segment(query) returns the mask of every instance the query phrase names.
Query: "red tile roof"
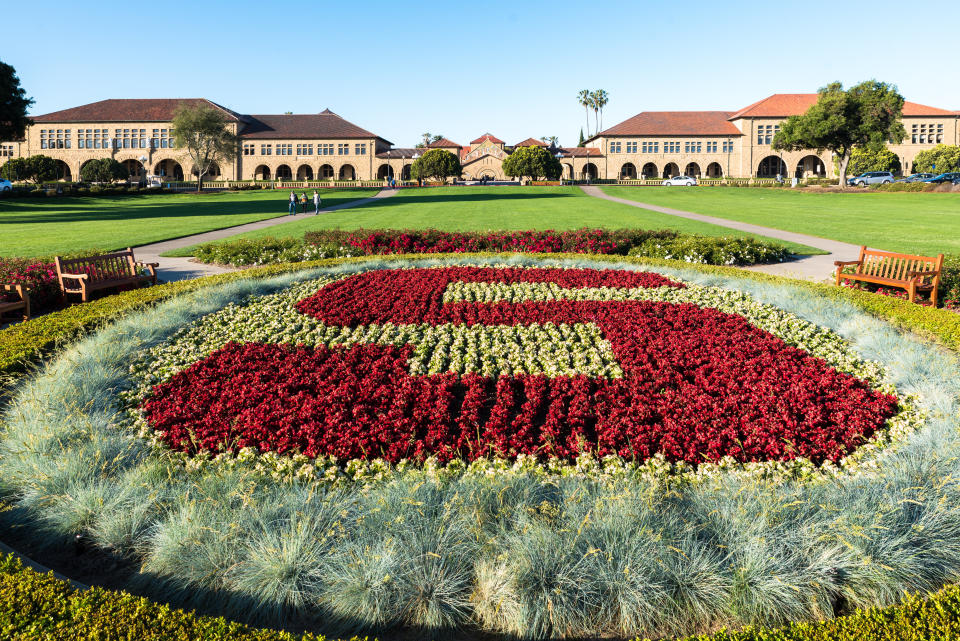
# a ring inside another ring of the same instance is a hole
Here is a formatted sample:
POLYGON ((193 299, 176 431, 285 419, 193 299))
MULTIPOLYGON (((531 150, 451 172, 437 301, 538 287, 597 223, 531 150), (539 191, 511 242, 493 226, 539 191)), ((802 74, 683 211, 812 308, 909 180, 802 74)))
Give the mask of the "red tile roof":
MULTIPOLYGON (((730 116, 730 120, 746 117, 750 118, 767 117, 786 117, 794 115, 801 115, 817 102, 819 94, 814 93, 805 94, 774 94, 742 109, 730 116)), ((903 108, 903 116, 928 116, 955 115, 950 111, 906 101, 903 108)))
POLYGON ((715 111, 693 111, 689 112, 643 112, 593 136, 591 140, 599 136, 670 136, 693 135, 741 135, 740 131, 728 121, 731 112, 715 111))
POLYGON ((55 112, 33 117, 34 122, 171 122, 175 109, 182 103, 193 107, 202 104, 225 112, 231 121, 239 121, 243 119, 239 114, 201 97, 191 99, 109 99, 55 112))
POLYGON ((316 139, 339 138, 380 138, 377 135, 347 121, 335 113, 326 110, 318 114, 251 115, 249 124, 241 133, 242 139, 316 139))
POLYGON ((462 146, 444 137, 439 140, 426 146, 429 148, 462 148, 462 146))
POLYGON ((514 147, 530 147, 532 146, 547 147, 548 145, 542 141, 540 141, 531 137, 514 145, 514 147))
POLYGON ((573 148, 561 148, 560 151, 563 155, 564 158, 573 157, 599 157, 604 155, 599 148, 589 147, 575 147, 573 148))
POLYGON ((480 137, 470 142, 471 145, 481 143, 485 140, 488 140, 493 143, 498 144, 506 144, 501 140, 489 133, 486 133, 480 137))

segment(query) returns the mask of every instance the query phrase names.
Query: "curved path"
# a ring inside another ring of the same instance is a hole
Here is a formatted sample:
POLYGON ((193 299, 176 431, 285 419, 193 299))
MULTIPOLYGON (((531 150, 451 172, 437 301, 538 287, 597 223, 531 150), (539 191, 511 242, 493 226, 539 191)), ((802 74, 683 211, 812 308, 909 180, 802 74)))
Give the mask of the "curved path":
POLYGON ((608 195, 596 186, 581 186, 582 191, 591 196, 668 215, 695 220, 747 233, 754 234, 805 245, 830 252, 826 255, 806 256, 784 263, 756 265, 745 268, 752 270, 784 276, 818 281, 829 280, 834 269, 834 261, 843 261, 856 260, 859 255, 860 246, 833 240, 705 215, 658 206, 608 195))
MULTIPOLYGON (((236 270, 230 268, 194 262, 189 257, 164 257, 159 254, 201 243, 212 242, 250 231, 263 229, 313 217, 313 213, 292 215, 284 215, 255 222, 141 246, 134 248, 137 259, 141 261, 159 263, 158 277, 167 282, 194 278, 236 270)), ((358 206, 395 195, 399 191, 395 189, 385 189, 371 197, 358 199, 321 209, 320 214, 358 206)))

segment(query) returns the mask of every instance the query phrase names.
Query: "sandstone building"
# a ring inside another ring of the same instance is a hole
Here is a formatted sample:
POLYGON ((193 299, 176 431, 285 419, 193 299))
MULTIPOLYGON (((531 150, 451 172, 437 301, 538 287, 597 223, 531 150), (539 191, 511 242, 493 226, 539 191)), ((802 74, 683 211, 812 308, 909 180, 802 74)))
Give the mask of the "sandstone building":
MULTIPOLYGON (((126 165, 133 176, 159 176, 169 180, 192 179, 196 171, 185 150, 174 147, 171 120, 179 103, 200 104, 222 111, 242 144, 239 155, 217 167, 205 178, 227 180, 358 180, 409 179, 411 163, 426 150, 419 148, 395 148, 389 140, 349 122, 328 109, 316 114, 244 115, 205 99, 110 99, 34 117, 22 141, 0 142, 0 164, 12 157, 46 154, 59 161, 61 179, 76 180, 85 161, 109 156, 126 165)), ((774 153, 770 144, 785 117, 803 113, 817 101, 817 94, 775 94, 737 111, 643 112, 593 136, 581 147, 551 149, 563 166, 565 179, 619 179, 662 178, 682 173, 702 177, 832 176, 834 167, 829 153, 804 152, 774 153)), ((907 138, 889 148, 899 157, 904 173, 910 173, 916 153, 940 143, 960 145, 960 113, 907 102, 902 113, 907 138)), ((511 146, 488 132, 464 146, 443 138, 428 147, 446 149, 460 156, 464 179, 506 179, 501 162, 518 146, 547 146, 532 137, 511 146)))

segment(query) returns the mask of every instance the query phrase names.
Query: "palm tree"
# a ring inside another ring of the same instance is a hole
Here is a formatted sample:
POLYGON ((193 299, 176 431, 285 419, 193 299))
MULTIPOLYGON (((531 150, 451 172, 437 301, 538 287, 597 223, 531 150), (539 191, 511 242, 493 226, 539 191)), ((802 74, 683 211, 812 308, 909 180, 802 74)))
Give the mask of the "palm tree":
POLYGON ((599 116, 598 116, 600 108, 599 104, 600 96, 600 90, 596 90, 590 93, 590 106, 593 110, 595 115, 595 126, 596 130, 595 133, 599 133, 599 116))
POLYGON ((584 106, 585 110, 587 126, 587 135, 589 138, 589 108, 591 105, 591 94, 589 90, 583 89, 578 94, 578 101, 580 105, 584 106))
POLYGON ((602 130, 602 117, 603 109, 609 101, 609 95, 606 90, 600 89, 595 92, 595 100, 600 113, 600 126, 602 130))
POLYGON ((548 144, 551 148, 555 148, 559 146, 559 138, 556 136, 545 136, 541 137, 541 141, 548 144))
POLYGON ((432 134, 428 132, 422 134, 422 147, 425 147, 431 143, 432 139, 432 134))

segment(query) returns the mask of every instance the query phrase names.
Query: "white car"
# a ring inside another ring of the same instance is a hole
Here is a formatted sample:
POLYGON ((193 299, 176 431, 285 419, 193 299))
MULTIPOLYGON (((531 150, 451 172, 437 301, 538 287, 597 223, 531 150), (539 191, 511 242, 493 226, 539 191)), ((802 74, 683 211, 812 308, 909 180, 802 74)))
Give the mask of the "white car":
POLYGON ((662 182, 662 186, 693 186, 697 185, 697 180, 695 177, 682 175, 678 175, 667 179, 662 182))
POLYGON ((0 179, 0 192, 4 192, 12 190, 12 183, 8 180, 0 179))

